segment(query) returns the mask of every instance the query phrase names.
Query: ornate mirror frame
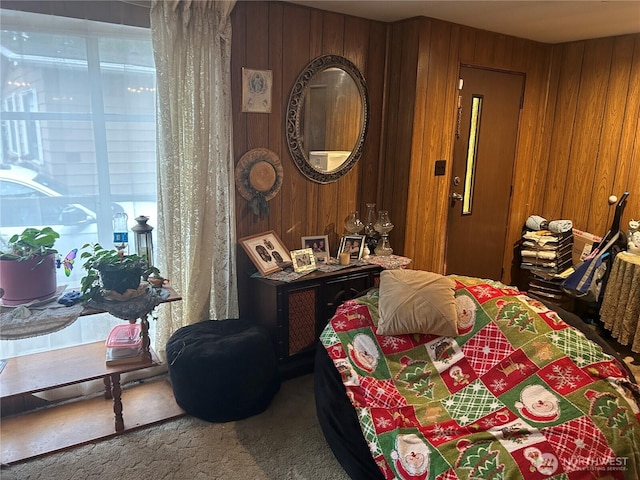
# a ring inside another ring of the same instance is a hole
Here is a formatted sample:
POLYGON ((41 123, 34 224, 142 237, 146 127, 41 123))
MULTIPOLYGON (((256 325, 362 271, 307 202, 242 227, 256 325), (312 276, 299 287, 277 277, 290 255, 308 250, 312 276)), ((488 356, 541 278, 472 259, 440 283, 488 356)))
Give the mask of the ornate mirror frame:
POLYGON ((369 117, 369 101, 366 83, 359 69, 350 61, 342 56, 334 55, 324 55, 316 58, 309 63, 298 77, 291 92, 287 108, 286 119, 286 132, 288 147, 295 164, 302 174, 312 181, 324 184, 334 182, 350 171, 361 157, 368 129, 369 117), (301 132, 301 118, 306 94, 310 89, 310 85, 317 73, 333 67, 338 68, 348 73, 354 81, 358 89, 362 106, 362 120, 358 137, 351 153, 344 163, 336 171, 328 172, 321 172, 312 167, 307 153, 303 147, 303 132, 301 132))

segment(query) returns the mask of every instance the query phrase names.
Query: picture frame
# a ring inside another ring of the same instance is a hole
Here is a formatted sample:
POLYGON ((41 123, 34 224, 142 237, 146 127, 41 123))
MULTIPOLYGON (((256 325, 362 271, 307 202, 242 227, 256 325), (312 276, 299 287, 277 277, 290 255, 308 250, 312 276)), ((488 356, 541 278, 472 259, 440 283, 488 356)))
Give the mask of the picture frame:
POLYGON ((256 70, 242 67, 242 112, 267 113, 271 113, 272 70, 256 70))
POLYGON ((327 235, 321 235, 319 236, 303 236, 301 239, 301 245, 302 249, 311 248, 317 263, 328 263, 330 258, 329 240, 327 235))
POLYGON ((347 251, 350 255, 350 260, 360 260, 362 256, 364 248, 365 242, 365 236, 361 235, 345 235, 341 237, 340 245, 336 257, 341 253, 347 251))
POLYGON ((316 263, 314 253, 311 248, 305 248, 290 252, 293 265, 294 271, 300 273, 308 272, 312 271, 316 269, 316 263))
POLYGON ((244 237, 238 240, 241 245, 260 273, 264 276, 279 270, 291 264, 291 259, 289 255, 289 251, 274 231, 273 230, 262 233, 244 237))

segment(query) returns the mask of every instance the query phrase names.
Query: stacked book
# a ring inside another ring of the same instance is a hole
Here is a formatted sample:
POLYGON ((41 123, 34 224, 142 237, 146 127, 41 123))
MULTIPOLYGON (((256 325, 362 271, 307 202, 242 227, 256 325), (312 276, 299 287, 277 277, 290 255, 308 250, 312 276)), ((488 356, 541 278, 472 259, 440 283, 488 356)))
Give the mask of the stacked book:
POLYGON ((137 323, 135 324, 123 324, 115 326, 110 332, 106 341, 106 366, 112 366, 142 362, 146 360, 147 356, 143 350, 141 330, 141 325, 137 323))
POLYGON ((531 296, 543 300, 547 300, 557 304, 566 304, 567 298, 561 287, 565 272, 572 267, 572 259, 573 237, 572 230, 561 233, 555 233, 545 230, 534 231, 527 230, 522 234, 521 245, 521 268, 529 270, 530 274, 527 293, 531 296))

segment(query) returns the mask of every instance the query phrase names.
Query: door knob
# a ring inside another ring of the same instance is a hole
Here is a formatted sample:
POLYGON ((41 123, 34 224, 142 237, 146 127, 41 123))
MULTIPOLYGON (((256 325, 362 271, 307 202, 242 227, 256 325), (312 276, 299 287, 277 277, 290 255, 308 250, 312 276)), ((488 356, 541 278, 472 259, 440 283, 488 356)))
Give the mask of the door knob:
POLYGON ((463 200, 463 196, 460 194, 455 192, 451 194, 450 198, 454 201, 461 201, 463 200))

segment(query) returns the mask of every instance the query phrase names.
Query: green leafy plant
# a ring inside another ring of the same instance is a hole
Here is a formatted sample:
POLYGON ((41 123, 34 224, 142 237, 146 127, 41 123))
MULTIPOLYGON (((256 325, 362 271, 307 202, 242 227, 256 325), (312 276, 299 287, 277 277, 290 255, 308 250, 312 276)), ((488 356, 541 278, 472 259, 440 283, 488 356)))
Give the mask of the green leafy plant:
POLYGON ((99 243, 85 244, 81 249, 91 249, 82 252, 80 258, 84 260, 83 267, 86 271, 86 275, 81 280, 81 289, 82 299, 86 301, 100 297, 102 287, 122 293, 128 288, 137 287, 141 277, 146 279, 151 274, 159 275, 159 269, 149 265, 146 258, 136 254, 124 255, 114 249, 105 249, 99 243), (109 285, 104 284, 109 276, 109 285))
POLYGON ((29 260, 35 257, 43 257, 50 254, 57 254, 58 252, 54 247, 55 241, 59 238, 59 234, 49 227, 42 228, 44 229, 31 228, 27 228, 20 234, 16 234, 11 237, 8 242, 8 250, 0 253, 0 259, 10 259, 20 261, 24 261, 29 260))

